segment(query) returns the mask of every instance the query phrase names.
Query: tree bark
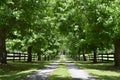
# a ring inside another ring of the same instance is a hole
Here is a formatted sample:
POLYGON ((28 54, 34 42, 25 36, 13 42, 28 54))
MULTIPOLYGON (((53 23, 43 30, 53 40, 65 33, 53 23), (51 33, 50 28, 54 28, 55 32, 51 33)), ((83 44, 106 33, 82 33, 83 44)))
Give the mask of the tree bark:
POLYGON ((80 54, 78 54, 78 61, 80 61, 80 54))
POLYGON ((83 51, 83 61, 87 61, 85 54, 85 51, 83 51))
POLYGON ((50 56, 48 54, 47 58, 48 62, 50 60, 50 56))
POLYGON ((120 67, 120 39, 116 39, 114 42, 114 46, 115 50, 114 55, 114 60, 115 64, 114 65, 118 67, 120 67))
POLYGON ((41 61, 41 53, 39 51, 37 55, 38 55, 38 61, 41 61))
POLYGON ((7 56, 6 45, 5 39, 6 41, 6 29, 4 28, 0 28, 0 64, 7 64, 7 59, 6 61, 7 56))
POLYGON ((29 46, 28 49, 28 62, 32 62, 32 46, 29 46))
POLYGON ((94 52, 93 63, 97 63, 97 54, 96 50, 92 51, 94 52))
POLYGON ((80 48, 79 46, 78 53, 78 61, 80 61, 80 48))
POLYGON ((44 56, 44 61, 46 61, 47 60, 47 56, 45 54, 44 56))

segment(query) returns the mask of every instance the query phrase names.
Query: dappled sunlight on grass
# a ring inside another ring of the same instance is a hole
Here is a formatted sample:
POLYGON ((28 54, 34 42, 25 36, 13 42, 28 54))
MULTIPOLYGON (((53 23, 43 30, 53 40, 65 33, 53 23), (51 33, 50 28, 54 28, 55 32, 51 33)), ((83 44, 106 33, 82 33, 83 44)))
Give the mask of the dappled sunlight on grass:
MULTIPOLYGON (((37 70, 36 69, 30 70, 29 70, 17 72, 17 71, 10 74, 9 72, 8 75, 0 75, 0 80, 20 80, 28 74, 32 73, 33 72, 37 70)), ((7 73, 6 72, 6 74, 7 74, 7 73)))
POLYGON ((73 80, 69 77, 67 77, 63 76, 65 77, 57 75, 52 75, 51 78, 47 79, 50 80, 73 80))
POLYGON ((62 61, 59 65, 52 73, 48 78, 47 80, 72 80, 70 75, 68 71, 64 62, 62 61))
POLYGON ((86 70, 87 72, 95 77, 99 78, 101 80, 119 80, 120 78, 120 70, 116 69, 113 65, 113 63, 98 63, 96 64, 89 62, 75 61, 76 64, 81 68, 86 70))
POLYGON ((120 72, 110 71, 99 70, 93 69, 86 69, 86 71, 90 73, 94 75, 99 75, 102 76, 100 75, 109 76, 120 76, 120 72), (93 73, 91 73, 91 72, 92 72, 93 73))
POLYGON ((36 65, 32 64, 31 65, 28 63, 18 63, 14 62, 16 63, 8 63, 8 65, 0 66, 1 70, 0 68, 1 72, 0 70, 0 79, 3 80, 19 80, 24 77, 28 74, 29 74, 36 70, 37 68, 38 70, 38 66, 40 65, 36 65), (35 66, 36 68, 35 70, 35 66), (34 66, 34 69, 33 67, 34 66))
POLYGON ((29 69, 31 70, 27 70, 19 72, 15 75, 18 75, 28 73, 38 70, 36 69, 29 69))
POLYGON ((12 75, 0 75, 0 79, 2 77, 8 77, 12 75))
POLYGON ((8 62, 8 64, 6 65, 1 65, 0 68, 0 80, 19 80, 24 79, 27 75, 32 73, 38 69, 41 68, 45 67, 43 66, 51 62, 53 61, 39 61, 37 62, 28 63, 26 62, 8 62))

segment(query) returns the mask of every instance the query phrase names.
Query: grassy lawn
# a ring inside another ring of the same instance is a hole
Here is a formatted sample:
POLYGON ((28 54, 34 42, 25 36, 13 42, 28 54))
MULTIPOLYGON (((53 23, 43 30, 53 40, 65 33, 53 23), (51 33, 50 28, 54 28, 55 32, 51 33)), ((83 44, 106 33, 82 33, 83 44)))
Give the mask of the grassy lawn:
POLYGON ((47 80, 72 80, 72 79, 68 71, 64 62, 65 61, 61 61, 57 68, 56 68, 48 78, 47 80))
POLYGON ((119 80, 120 78, 120 70, 119 70, 114 67, 113 68, 113 63, 100 63, 94 64, 90 62, 89 62, 75 61, 75 62, 80 68, 84 69, 91 75, 99 79, 100 80, 119 80))
POLYGON ((24 62, 11 62, 9 61, 7 65, 0 65, 0 80, 23 80, 27 75, 32 73, 38 69, 41 68, 45 67, 43 66, 48 64, 50 64, 48 63, 55 61, 53 60, 49 61, 47 61, 35 62, 30 63, 24 62))

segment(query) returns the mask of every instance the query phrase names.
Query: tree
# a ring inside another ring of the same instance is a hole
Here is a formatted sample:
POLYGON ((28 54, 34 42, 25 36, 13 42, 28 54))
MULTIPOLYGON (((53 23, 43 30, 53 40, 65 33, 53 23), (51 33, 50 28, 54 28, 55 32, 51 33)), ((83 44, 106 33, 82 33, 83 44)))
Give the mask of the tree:
POLYGON ((3 22, 1 23, 0 24, 0 33, 2 33, 2 35, 0 34, 0 60, 1 64, 5 64, 7 63, 6 60, 6 46, 5 42, 6 44, 6 39, 11 38, 11 35, 13 39, 15 37, 16 39, 16 35, 14 34, 15 30, 18 34, 20 34, 22 40, 23 38, 24 37, 30 35, 31 35, 31 30, 34 28, 32 28, 36 22, 36 18, 37 19, 41 16, 39 16, 41 11, 40 8, 44 11, 43 7, 44 7, 45 4, 45 1, 40 2, 42 1, 26 0, 18 0, 20 1, 12 0, 2 0, 0 4, 1 9, 0 16, 0 22, 3 22), (44 4, 44 5, 42 5, 42 7, 41 6, 41 5, 43 2, 44 4))

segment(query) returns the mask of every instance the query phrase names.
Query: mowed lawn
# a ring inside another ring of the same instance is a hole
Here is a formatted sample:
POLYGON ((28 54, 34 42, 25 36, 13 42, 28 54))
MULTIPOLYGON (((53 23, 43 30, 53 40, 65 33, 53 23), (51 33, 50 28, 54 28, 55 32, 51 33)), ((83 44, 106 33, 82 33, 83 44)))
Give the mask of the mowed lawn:
POLYGON ((61 61, 58 66, 51 74, 48 78, 47 80, 72 80, 72 79, 69 73, 64 61, 61 61))
POLYGON ((54 62, 52 61, 40 61, 42 62, 39 61, 37 62, 28 63, 26 62, 8 62, 8 64, 6 65, 0 65, 0 80, 23 80, 27 75, 32 73, 38 69, 43 68, 43 67, 51 62, 54 62))
POLYGON ((85 70, 91 75, 93 76, 99 80, 120 80, 120 69, 118 69, 113 66, 115 64, 111 63, 99 63, 95 64, 91 62, 76 61, 75 61, 76 64, 81 68, 85 70))

